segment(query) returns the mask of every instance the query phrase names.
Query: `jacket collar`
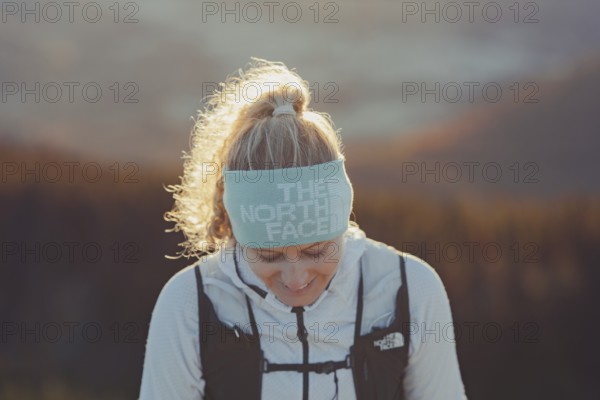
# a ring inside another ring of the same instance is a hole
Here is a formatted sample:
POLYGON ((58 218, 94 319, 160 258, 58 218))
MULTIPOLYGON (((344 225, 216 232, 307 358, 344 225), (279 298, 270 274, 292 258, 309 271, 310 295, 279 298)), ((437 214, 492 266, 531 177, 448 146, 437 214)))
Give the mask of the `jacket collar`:
MULTIPOLYGON (((243 254, 239 244, 231 241, 218 252, 219 267, 232 281, 240 289, 259 304, 265 302, 279 310, 287 312, 291 312, 292 307, 280 301, 253 272, 243 254), (238 269, 237 272, 234 259, 234 251, 236 255, 238 269)), ((355 290, 352 277, 359 272, 359 260, 365 251, 366 243, 366 234, 359 228, 351 225, 344 234, 343 243, 343 253, 338 269, 327 288, 313 304, 304 307, 305 312, 311 310, 318 306, 327 295, 338 295, 346 305, 353 298, 355 290)))

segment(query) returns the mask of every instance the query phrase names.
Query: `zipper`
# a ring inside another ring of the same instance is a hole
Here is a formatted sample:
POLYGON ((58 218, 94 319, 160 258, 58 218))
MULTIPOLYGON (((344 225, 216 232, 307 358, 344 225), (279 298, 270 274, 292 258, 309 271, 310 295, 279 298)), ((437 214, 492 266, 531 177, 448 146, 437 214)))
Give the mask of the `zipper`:
MULTIPOLYGON (((297 321, 298 328, 297 335, 300 340, 302 344, 303 354, 303 363, 306 367, 308 364, 308 359, 309 351, 307 337, 307 331, 304 324, 304 315, 303 317, 304 308, 300 306, 292 307, 292 312, 296 313, 297 321)), ((309 374, 308 368, 303 371, 303 400, 308 400, 309 374)))

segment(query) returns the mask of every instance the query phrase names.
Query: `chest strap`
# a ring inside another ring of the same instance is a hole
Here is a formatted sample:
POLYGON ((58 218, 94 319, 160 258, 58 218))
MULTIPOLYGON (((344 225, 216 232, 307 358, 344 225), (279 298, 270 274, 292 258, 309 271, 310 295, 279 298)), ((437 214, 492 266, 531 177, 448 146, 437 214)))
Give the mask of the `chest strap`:
POLYGON ((314 372, 320 374, 328 374, 338 369, 346 368, 350 368, 352 367, 350 354, 348 355, 344 361, 330 361, 324 362, 303 364, 297 363, 270 363, 267 359, 263 359, 261 365, 261 371, 265 373, 280 371, 314 372))

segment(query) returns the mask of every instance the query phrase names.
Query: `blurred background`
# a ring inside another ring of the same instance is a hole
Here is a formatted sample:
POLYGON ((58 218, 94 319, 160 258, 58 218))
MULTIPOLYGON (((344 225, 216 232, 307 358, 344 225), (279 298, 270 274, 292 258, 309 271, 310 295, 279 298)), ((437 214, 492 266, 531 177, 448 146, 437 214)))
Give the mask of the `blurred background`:
POLYGON ((110 1, 87 2, 2 2, 0 30, 0 399, 136 399, 139 391, 148 324, 159 290, 172 275, 195 260, 164 258, 177 252, 183 235, 164 231, 173 226, 162 219, 173 201, 162 185, 180 183, 183 150, 188 150, 192 118, 214 86, 255 57, 284 62, 311 83, 313 109, 330 113, 346 144, 347 168, 355 190, 354 217, 368 236, 423 258, 437 270, 446 287, 453 311, 461 371, 469 399, 596 399, 599 320, 600 194, 597 153, 600 148, 600 3, 593 0, 493 1, 476 2, 326 1, 264 2, 110 1))

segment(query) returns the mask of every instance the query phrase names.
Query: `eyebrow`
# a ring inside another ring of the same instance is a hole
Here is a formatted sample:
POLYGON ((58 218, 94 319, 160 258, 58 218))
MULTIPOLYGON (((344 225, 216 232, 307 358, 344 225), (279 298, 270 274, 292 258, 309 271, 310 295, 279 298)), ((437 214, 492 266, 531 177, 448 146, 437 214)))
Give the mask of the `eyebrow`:
MULTIPOLYGON (((261 253, 264 251, 266 251, 270 253, 281 254, 283 254, 283 252, 279 251, 274 251, 273 249, 269 249, 268 248, 264 249, 255 249, 261 253)), ((310 246, 300 251, 304 251, 312 248, 318 245, 325 243, 326 242, 316 242, 310 246)))

